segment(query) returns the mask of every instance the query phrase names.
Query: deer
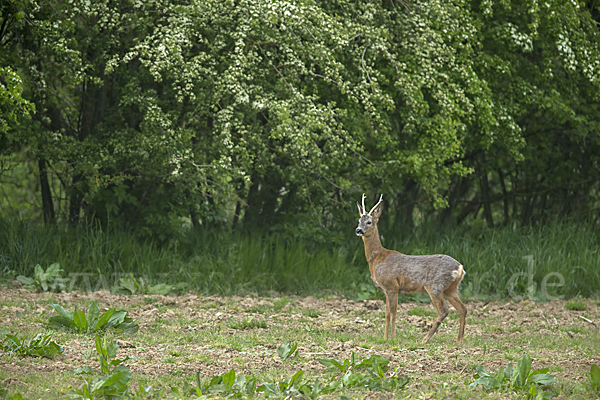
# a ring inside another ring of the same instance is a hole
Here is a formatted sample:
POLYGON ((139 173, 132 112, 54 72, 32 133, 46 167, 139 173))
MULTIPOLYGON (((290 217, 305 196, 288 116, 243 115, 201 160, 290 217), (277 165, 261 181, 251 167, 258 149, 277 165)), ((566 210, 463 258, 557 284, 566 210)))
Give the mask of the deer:
POLYGON ((386 297, 385 324, 384 339, 388 340, 390 331, 392 339, 395 335, 396 316, 398 303, 398 293, 428 293, 437 312, 438 316, 433 325, 421 343, 427 343, 435 333, 449 312, 443 296, 451 303, 460 315, 460 325, 458 333, 457 345, 461 345, 463 340, 467 309, 460 299, 458 293, 458 287, 465 275, 465 271, 462 265, 452 257, 440 254, 434 255, 406 255, 394 250, 388 250, 382 246, 377 226, 383 207, 383 194, 376 205, 367 213, 365 207, 365 194, 362 198, 362 206, 357 202, 360 217, 356 235, 362 238, 371 277, 376 287, 382 290, 386 297))

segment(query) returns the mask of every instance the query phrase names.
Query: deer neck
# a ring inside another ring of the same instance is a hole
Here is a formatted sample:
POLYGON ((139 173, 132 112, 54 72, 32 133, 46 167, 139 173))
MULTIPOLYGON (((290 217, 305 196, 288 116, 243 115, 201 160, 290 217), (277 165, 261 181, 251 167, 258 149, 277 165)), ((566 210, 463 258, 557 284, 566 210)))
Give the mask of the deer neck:
POLYGON ((369 233, 362 236, 365 248, 365 252, 366 258, 368 262, 370 271, 372 277, 374 268, 381 260, 381 259, 387 251, 382 245, 380 239, 377 226, 375 226, 369 233))

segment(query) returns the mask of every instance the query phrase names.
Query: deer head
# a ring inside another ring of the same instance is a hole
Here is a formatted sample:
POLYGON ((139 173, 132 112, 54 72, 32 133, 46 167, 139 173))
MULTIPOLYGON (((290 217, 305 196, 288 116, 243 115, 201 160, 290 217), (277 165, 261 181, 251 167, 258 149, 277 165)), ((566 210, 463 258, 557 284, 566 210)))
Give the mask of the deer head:
POLYGON ((378 203, 366 214, 365 209, 364 201, 366 196, 363 193, 362 200, 362 207, 357 201, 357 204, 360 216, 358 228, 357 226, 356 231, 357 236, 368 235, 371 230, 375 227, 380 216, 382 211, 382 194, 378 203))

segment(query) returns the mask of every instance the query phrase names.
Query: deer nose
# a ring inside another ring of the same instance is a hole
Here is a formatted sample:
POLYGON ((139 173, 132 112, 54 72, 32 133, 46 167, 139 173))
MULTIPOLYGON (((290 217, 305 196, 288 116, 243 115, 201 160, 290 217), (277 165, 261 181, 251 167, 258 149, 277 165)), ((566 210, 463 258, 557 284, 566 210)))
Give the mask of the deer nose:
POLYGON ((363 235, 364 233, 362 229, 360 228, 356 228, 356 234, 359 235, 363 235))

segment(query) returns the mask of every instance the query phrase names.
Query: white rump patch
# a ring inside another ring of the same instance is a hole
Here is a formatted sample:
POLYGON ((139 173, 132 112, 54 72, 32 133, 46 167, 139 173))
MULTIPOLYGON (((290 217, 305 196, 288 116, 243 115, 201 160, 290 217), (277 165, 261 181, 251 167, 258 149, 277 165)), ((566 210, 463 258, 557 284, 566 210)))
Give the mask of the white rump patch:
POLYGON ((464 277, 465 273, 464 269, 462 265, 463 264, 459 264, 457 270, 453 271, 451 275, 453 280, 453 281, 460 280, 464 277))

